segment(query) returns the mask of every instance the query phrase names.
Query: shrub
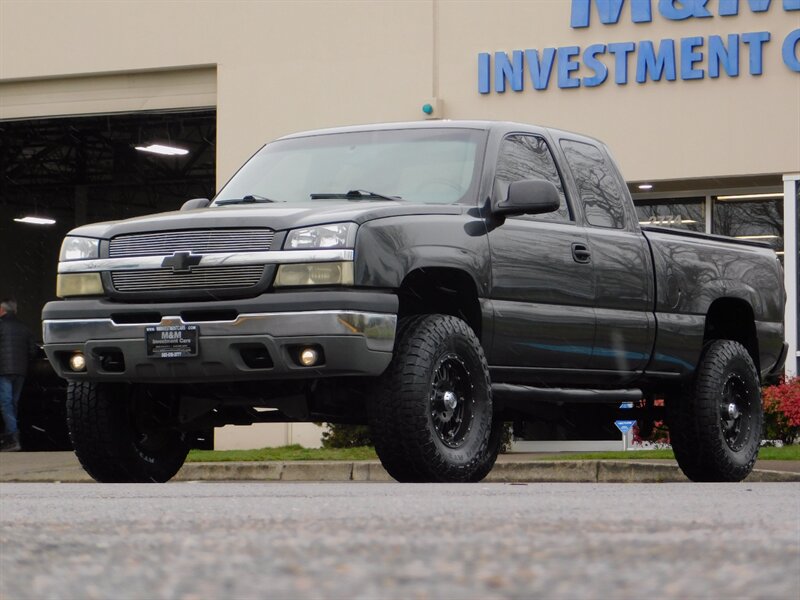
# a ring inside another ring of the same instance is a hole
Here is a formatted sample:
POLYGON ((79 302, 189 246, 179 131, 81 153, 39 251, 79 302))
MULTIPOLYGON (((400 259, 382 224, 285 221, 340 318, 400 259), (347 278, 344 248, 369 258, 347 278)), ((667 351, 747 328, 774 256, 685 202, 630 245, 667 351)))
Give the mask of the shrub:
MULTIPOLYGON (((322 446, 325 448, 349 448, 374 445, 371 438, 369 427, 362 425, 336 424, 328 423, 326 430, 322 434, 322 446)), ((500 453, 506 453, 510 448, 512 441, 512 422, 504 423, 504 427, 500 450, 500 453)))
MULTIPOLYGON (((663 419, 654 421, 652 431, 644 437, 638 422, 634 425, 633 432, 633 444, 638 445, 648 442, 658 447, 670 445, 670 440, 669 431, 663 419)), ((661 397, 654 400, 653 406, 663 411, 666 402, 661 397)))
POLYGON ((338 424, 328 423, 327 428, 322 434, 322 446, 325 448, 349 448, 374 445, 371 438, 369 427, 364 425, 338 424))
POLYGON ((783 377, 778 385, 770 386, 763 388, 762 393, 765 421, 765 438, 773 440, 780 440, 785 444, 793 444, 800 434, 800 377, 787 378, 783 377))

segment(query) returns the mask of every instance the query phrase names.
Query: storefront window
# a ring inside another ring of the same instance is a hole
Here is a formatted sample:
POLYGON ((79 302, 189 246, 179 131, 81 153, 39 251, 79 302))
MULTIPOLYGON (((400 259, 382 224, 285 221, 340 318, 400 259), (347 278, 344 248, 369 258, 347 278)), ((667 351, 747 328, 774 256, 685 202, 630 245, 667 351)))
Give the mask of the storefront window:
MULTIPOLYGON (((783 253, 783 202, 781 198, 773 197, 729 199, 723 195, 715 199, 713 213, 713 233, 738 238, 766 242, 782 257, 783 253)), ((770 196, 779 196, 778 193, 770 196)))
POLYGON ((665 199, 641 201, 636 201, 636 209, 640 224, 675 228, 692 231, 701 232, 705 231, 705 198, 683 198, 681 199, 665 199))

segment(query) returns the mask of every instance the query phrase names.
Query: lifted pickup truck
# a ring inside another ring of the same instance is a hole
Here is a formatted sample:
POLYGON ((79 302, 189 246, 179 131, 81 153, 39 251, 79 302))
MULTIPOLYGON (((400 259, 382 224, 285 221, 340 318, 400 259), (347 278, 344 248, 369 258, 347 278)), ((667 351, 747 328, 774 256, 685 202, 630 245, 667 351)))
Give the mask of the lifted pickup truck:
POLYGON ((58 300, 43 308, 44 348, 59 374, 69 380, 67 411, 72 443, 83 466, 97 481, 167 481, 183 465, 193 432, 227 424, 285 421, 368 423, 382 464, 397 481, 479 481, 491 470, 498 452, 504 421, 542 414, 552 419, 613 418, 620 402, 635 402, 634 416, 645 430, 654 419, 666 418, 679 465, 695 481, 737 481, 747 476, 755 461, 762 431, 761 381, 778 375, 785 357, 781 267, 773 250, 755 243, 640 225, 625 183, 603 143, 577 134, 513 123, 431 122, 366 126, 301 133, 264 145, 212 200, 191 200, 178 212, 78 227, 63 242, 58 272, 58 300), (655 399, 664 399, 665 415, 659 414, 655 399))

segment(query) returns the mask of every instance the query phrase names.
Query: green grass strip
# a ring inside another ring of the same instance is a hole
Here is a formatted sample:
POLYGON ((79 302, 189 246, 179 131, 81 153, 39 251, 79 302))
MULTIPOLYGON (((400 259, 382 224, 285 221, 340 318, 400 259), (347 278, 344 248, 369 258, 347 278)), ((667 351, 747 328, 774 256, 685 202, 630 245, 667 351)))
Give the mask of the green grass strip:
MULTIPOLYGON (((565 453, 537 456, 536 460, 613 460, 674 459, 674 455, 671 449, 652 450, 618 451, 583 453, 565 453)), ((779 447, 760 447, 758 460, 800 460, 800 445, 779 447)))
MULTIPOLYGON (((314 448, 305 448, 299 445, 247 450, 234 450, 214 451, 192 450, 189 454, 187 462, 238 462, 261 461, 318 461, 322 460, 341 461, 376 460, 377 458, 373 447, 362 447, 338 449, 314 448)), ((656 450, 579 453, 564 453, 535 455, 534 460, 633 460, 656 459, 675 459, 672 450, 656 450)), ((778 447, 762 447, 759 452, 759 460, 800 460, 800 445, 778 447)))
POLYGON ((337 461, 376 460, 377 456, 373 447, 362 447, 337 449, 315 448, 305 448, 299 445, 291 445, 282 447, 247 450, 223 450, 217 451, 195 450, 190 451, 187 462, 238 462, 261 461, 315 461, 324 460, 337 461))

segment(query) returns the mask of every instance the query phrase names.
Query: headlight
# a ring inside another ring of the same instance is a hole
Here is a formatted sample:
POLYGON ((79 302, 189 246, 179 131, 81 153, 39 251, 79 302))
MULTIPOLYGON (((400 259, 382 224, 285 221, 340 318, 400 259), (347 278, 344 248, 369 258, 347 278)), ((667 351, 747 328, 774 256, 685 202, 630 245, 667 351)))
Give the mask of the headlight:
POLYGON ((327 263, 284 264, 279 266, 274 283, 274 287, 316 285, 353 285, 354 275, 352 262, 331 262, 327 263))
POLYGON ((292 230, 288 233, 283 249, 296 249, 300 250, 311 249, 325 249, 348 248, 354 247, 355 236, 358 225, 354 223, 339 223, 292 230))
POLYGON ((99 240, 91 238, 67 236, 62 243, 59 260, 66 261, 98 258, 99 254, 99 240))
POLYGON ((57 296, 62 298, 75 296, 94 295, 102 295, 104 292, 101 277, 99 273, 94 272, 91 273, 61 274, 57 275, 57 296))

